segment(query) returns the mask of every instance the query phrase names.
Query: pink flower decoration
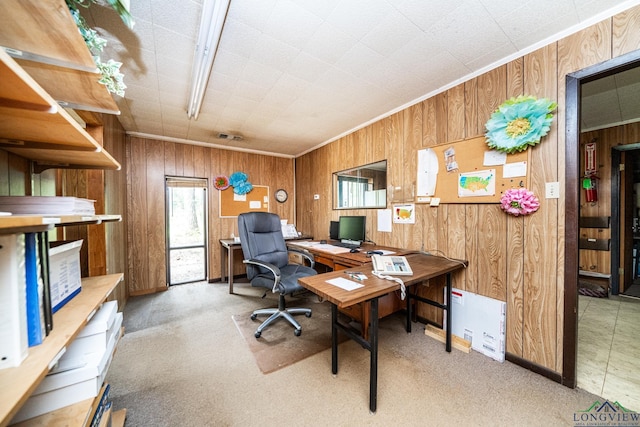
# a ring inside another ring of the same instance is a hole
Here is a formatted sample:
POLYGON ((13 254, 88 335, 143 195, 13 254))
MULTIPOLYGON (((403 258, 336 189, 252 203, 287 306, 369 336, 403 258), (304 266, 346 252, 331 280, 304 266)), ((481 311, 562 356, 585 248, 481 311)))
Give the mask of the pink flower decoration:
POLYGON ((537 211, 540 205, 539 200, 534 193, 524 188, 513 188, 506 191, 502 196, 500 200, 502 209, 506 212, 515 216, 526 215, 537 211))
POLYGON ((222 175, 221 175, 214 177, 214 188, 215 188, 219 190, 223 190, 227 189, 230 185, 229 180, 226 176, 222 175))

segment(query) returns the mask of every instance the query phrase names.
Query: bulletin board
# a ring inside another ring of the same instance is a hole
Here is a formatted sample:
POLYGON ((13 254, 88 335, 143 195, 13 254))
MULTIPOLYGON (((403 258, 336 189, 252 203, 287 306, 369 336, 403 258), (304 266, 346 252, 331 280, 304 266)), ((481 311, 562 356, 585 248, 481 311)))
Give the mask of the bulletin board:
MULTIPOLYGON (((473 138, 430 147, 437 157, 438 169, 434 195, 432 197, 440 198, 440 203, 498 203, 504 191, 516 187, 529 187, 530 150, 507 155, 505 164, 484 165, 485 153, 491 151, 486 142, 485 136, 473 138), (459 183, 462 176, 466 181, 468 188, 460 188, 459 183), (447 164, 458 167, 448 171, 447 164), (516 176, 505 177, 505 172, 512 175, 515 171, 516 176), (493 181, 487 186, 489 175, 493 181), (469 182, 474 182, 474 186, 468 186, 469 182), (520 171, 524 170, 524 175, 520 175, 520 171)), ((416 197, 416 203, 429 202, 428 198, 422 197, 418 190, 416 197)))
POLYGON ((265 186, 253 185, 253 189, 248 193, 242 196, 235 194, 231 186, 225 190, 220 191, 219 204, 219 210, 221 218, 237 217, 240 213, 249 212, 269 212, 269 187, 265 186))

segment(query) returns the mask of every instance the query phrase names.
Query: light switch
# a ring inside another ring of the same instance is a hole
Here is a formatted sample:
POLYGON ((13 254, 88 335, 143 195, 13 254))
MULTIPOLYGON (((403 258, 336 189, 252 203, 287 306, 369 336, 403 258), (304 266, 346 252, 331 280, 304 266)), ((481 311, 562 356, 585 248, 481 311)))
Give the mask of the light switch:
POLYGON ((560 189, 559 182, 547 182, 545 188, 545 197, 548 199, 555 199, 559 198, 559 193, 560 189))

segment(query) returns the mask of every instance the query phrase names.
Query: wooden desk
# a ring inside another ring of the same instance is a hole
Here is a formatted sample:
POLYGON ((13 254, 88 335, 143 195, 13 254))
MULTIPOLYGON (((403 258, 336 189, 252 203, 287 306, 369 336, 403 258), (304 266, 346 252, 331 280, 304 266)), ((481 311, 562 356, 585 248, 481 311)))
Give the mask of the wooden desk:
MULTIPOLYGON (((317 245, 311 246, 298 244, 294 241, 286 243, 291 247, 301 250, 305 250, 314 255, 315 262, 325 265, 335 271, 349 269, 352 271, 363 271, 361 267, 370 265, 371 261, 371 257, 366 255, 366 251, 379 250, 391 251, 396 255, 405 255, 411 252, 403 249, 384 246, 364 244, 357 253, 352 253, 346 248, 342 248, 327 250, 323 250, 324 245, 317 245)), ((345 307, 338 308, 341 312, 361 324, 361 334, 365 339, 369 339, 369 333, 371 310, 369 301, 363 301, 363 302, 345 307)), ((397 293, 391 292, 380 297, 378 301, 378 320, 405 308, 405 304, 397 293)), ((331 241, 327 242, 330 246, 331 241)))
MULTIPOLYGON (((234 255, 234 251, 241 250, 241 243, 232 239, 218 239, 221 246, 221 280, 222 282, 226 281, 228 275, 229 294, 233 294, 233 275, 234 255)), ((314 238, 312 236, 302 235, 296 238, 288 238, 284 240, 288 242, 296 240, 309 240, 314 238)))
MULTIPOLYGON (((378 299, 383 296, 396 291, 400 289, 400 285, 394 281, 380 279, 372 275, 370 266, 364 266, 360 269, 369 278, 363 281, 363 287, 350 291, 346 291, 327 282, 327 280, 339 277, 348 278, 342 271, 335 271, 323 274, 301 278, 299 282, 302 286, 322 297, 331 303, 332 328, 332 373, 336 375, 338 370, 337 335, 340 330, 365 348, 370 351, 370 412, 375 413, 377 405, 378 330, 378 299), (365 302, 370 303, 371 321, 370 336, 368 340, 361 336, 349 326, 338 321, 338 309, 345 308, 365 302)), ((418 254, 414 254, 406 256, 414 273, 412 276, 400 276, 408 289, 411 286, 442 275, 447 275, 446 286, 447 297, 444 305, 411 294, 407 288, 407 332, 411 331, 410 305, 412 299, 417 299, 431 304, 446 310, 446 341, 445 348, 447 352, 451 352, 451 273, 466 266, 466 261, 451 260, 440 257, 418 254)))

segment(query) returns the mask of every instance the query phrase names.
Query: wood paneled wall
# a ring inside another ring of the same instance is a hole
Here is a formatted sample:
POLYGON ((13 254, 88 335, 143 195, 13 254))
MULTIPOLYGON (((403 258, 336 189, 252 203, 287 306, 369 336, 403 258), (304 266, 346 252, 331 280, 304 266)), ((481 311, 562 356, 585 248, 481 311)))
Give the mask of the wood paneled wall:
MULTIPOLYGON (((296 159, 297 216, 299 228, 319 238, 328 237, 329 222, 345 214, 367 215, 367 236, 376 243, 429 251, 469 260, 469 268, 454 277, 454 286, 504 301, 507 305, 507 352, 554 372, 562 372, 564 271, 564 198, 544 199, 545 183, 558 181, 564 189, 565 139, 565 75, 640 48, 640 7, 636 7, 499 67, 379 121, 296 159), (532 150, 530 165, 530 188, 542 199, 539 211, 527 217, 513 217, 502 212, 497 204, 444 204, 437 207, 416 205, 416 224, 393 224, 392 233, 377 232, 375 227, 377 220, 375 210, 332 211, 330 176, 332 172, 384 159, 388 159, 388 185, 396 189, 388 194, 388 202, 413 202, 416 177, 417 149, 481 135, 488 117, 507 98, 522 94, 548 98, 558 102, 558 107, 550 133, 532 150), (320 200, 313 200, 314 194, 320 194, 320 200)), ((430 308, 421 307, 418 314, 432 319, 435 315, 430 308)), ((440 293, 436 285, 422 291, 440 293)))
MULTIPOLYGON (((238 234, 236 218, 219 218, 219 192, 213 186, 213 179, 218 175, 228 176, 237 171, 246 172, 251 184, 270 186, 270 211, 295 224, 294 169, 294 160, 290 159, 235 151, 131 137, 127 147, 127 235, 129 283, 129 291, 132 296, 165 290, 167 286, 166 271, 167 273, 165 242, 165 193, 164 182, 165 176, 208 178, 209 228, 209 279, 215 279, 221 277, 220 266, 221 249, 218 240, 238 234), (277 203, 272 194, 279 188, 285 188, 291 196, 285 203, 277 203)), ((234 274, 244 274, 244 267, 239 258, 234 268, 234 274)), ((330 179, 326 186, 330 187, 330 179)))
MULTIPOLYGON (((585 191, 580 190, 580 210, 581 216, 590 217, 609 217, 612 213, 611 199, 612 184, 611 180, 612 174, 611 152, 612 148, 620 145, 635 144, 640 142, 640 123, 633 123, 600 130, 585 132, 580 135, 580 172, 584 174, 584 145, 594 141, 596 145, 596 151, 598 186, 598 201, 591 203, 586 201, 585 191)), ((613 273, 610 251, 583 250, 580 253, 580 270, 608 274, 613 273)), ((625 216, 621 213, 621 226, 620 230, 621 254, 631 253, 632 239, 627 243, 629 247, 625 251, 624 246, 626 238, 632 236, 630 232, 632 224, 630 219, 625 225, 625 216)), ((595 239, 611 239, 611 229, 581 228, 579 237, 595 239)), ((629 175, 633 169, 633 165, 629 164, 621 174, 625 174, 627 179, 622 181, 629 185, 628 190, 620 189, 620 199, 626 196, 630 197, 632 193, 633 175, 629 175)), ((621 263, 618 267, 622 267, 624 272, 620 278, 620 283, 631 283, 632 277, 632 269, 629 257, 625 266, 624 257, 621 257, 621 263), (631 277, 625 280, 624 276, 628 272, 631 277)), ((635 206, 635 200, 628 201, 635 206)))

